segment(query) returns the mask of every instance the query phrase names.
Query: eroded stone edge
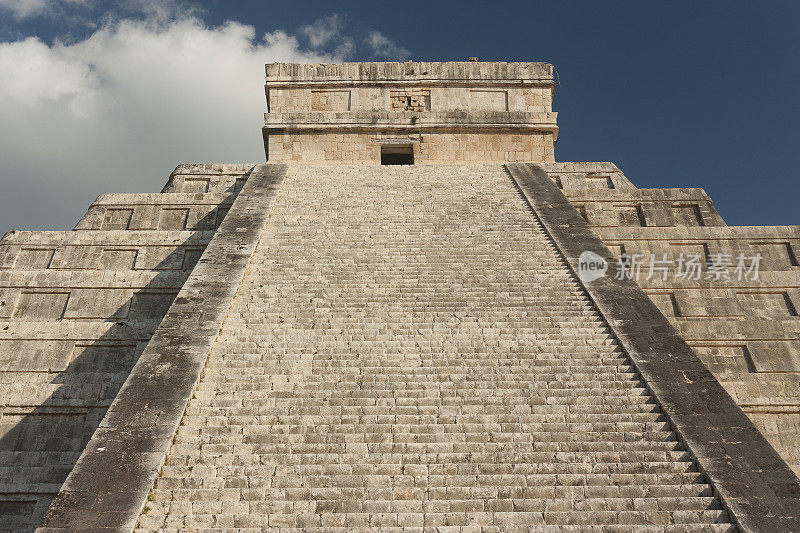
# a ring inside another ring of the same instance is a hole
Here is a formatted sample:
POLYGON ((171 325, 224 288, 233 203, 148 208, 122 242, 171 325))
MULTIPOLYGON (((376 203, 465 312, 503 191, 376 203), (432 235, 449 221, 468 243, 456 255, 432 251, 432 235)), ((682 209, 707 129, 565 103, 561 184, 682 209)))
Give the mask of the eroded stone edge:
POLYGON ((132 531, 144 506, 157 474, 163 464, 188 402, 194 391, 207 358, 219 332, 230 303, 237 291, 287 171, 287 165, 264 164, 255 166, 226 216, 142 354, 45 515, 37 531, 41 533, 72 531, 132 531))
POLYGON ((634 280, 617 280, 614 256, 540 166, 535 164, 506 164, 510 175, 554 242, 578 281, 584 287, 674 428, 679 438, 693 456, 740 530, 749 532, 800 531, 800 480, 758 430, 690 347, 634 280), (587 249, 603 257, 609 265, 607 275, 594 281, 584 282, 577 276, 579 255, 587 249))

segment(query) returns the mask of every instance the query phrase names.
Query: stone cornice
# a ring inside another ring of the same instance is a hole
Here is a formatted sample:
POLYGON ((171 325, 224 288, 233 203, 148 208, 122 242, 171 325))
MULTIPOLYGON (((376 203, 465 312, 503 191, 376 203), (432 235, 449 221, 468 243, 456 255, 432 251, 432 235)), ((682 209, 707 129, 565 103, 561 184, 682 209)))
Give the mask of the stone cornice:
POLYGON ((529 112, 445 111, 443 112, 357 112, 323 113, 319 112, 305 113, 266 113, 263 130, 267 133, 308 132, 371 132, 382 131, 425 132, 465 131, 476 132, 480 131, 493 132, 557 132, 556 118, 557 112, 529 112))
POLYGON ((334 89, 346 89, 356 87, 389 87, 393 88, 400 87, 464 87, 475 88, 494 87, 509 88, 532 87, 554 87, 553 79, 547 80, 463 80, 439 79, 413 79, 407 80, 399 79, 397 80, 303 80, 299 81, 281 80, 267 80, 265 87, 269 89, 290 88, 294 89, 301 88, 307 88, 315 90, 334 89))
POLYGON ((471 85, 483 82, 543 82, 551 85, 553 78, 553 66, 547 63, 535 62, 416 62, 410 61, 405 63, 393 62, 373 62, 321 64, 272 63, 265 66, 267 85, 286 83, 293 85, 304 82, 313 82, 314 86, 322 82, 336 82, 354 84, 385 82, 391 82, 394 86, 400 81, 432 82, 441 81, 451 85, 458 82, 467 83, 471 85))

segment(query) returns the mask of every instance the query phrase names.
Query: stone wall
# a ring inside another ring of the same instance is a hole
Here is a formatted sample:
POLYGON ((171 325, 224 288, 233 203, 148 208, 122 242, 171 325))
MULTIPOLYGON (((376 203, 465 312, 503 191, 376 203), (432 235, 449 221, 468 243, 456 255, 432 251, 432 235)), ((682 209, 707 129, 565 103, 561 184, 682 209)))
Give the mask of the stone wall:
POLYGON ((635 189, 616 167, 610 164, 584 163, 556 163, 542 165, 614 254, 638 255, 644 262, 638 282, 754 423, 796 472, 800 473, 800 286, 800 226, 727 227, 703 189, 635 189), (676 276, 676 265, 648 277, 650 254, 659 259, 699 254, 704 267, 718 254, 730 257, 735 266, 737 256, 762 256, 758 279, 740 279, 736 276, 721 280, 687 279, 676 276))
POLYGON ((552 109, 552 91, 550 87, 517 87, 500 85, 487 87, 439 87, 411 86, 379 87, 283 88, 267 88, 268 113, 325 112, 368 111, 448 111, 453 110, 545 112, 552 109))
POLYGON ((431 133, 402 135, 359 133, 283 133, 269 136, 270 162, 280 162, 310 164, 331 163, 376 165, 380 163, 381 146, 386 145, 410 145, 414 151, 414 164, 483 163, 526 162, 552 161, 554 157, 553 135, 548 133, 536 134, 466 133, 431 133))
POLYGON ((321 65, 267 64, 266 90, 267 110, 263 132, 267 157, 270 162, 357 164, 381 164, 381 145, 395 137, 399 144, 414 143, 414 164, 440 163, 445 164, 462 163, 547 162, 554 160, 554 143, 557 136, 556 113, 552 112, 553 83, 552 66, 544 63, 463 62, 435 63, 408 62, 404 63, 370 63, 321 65))
POLYGON ((0 531, 29 531, 35 527, 90 438, 114 397, 207 245, 253 165, 181 165, 173 172, 163 194, 101 195, 73 231, 33 231, 9 232, 0 242, 0 531))
POLYGON ((451 84, 456 83, 485 84, 500 81, 537 84, 553 84, 553 65, 542 62, 488 62, 468 61, 426 62, 408 61, 403 63, 395 62, 321 63, 271 63, 265 65, 266 78, 270 82, 278 84, 324 83, 335 84, 349 82, 358 82, 371 83, 403 80, 412 82, 444 80, 451 84))
MULTIPOLYGON (((162 194, 104 195, 96 200, 72 232, 9 232, 0 243, 0 508, 11 532, 29 529, 38 522, 181 287, 249 174, 250 165, 182 165, 172 174, 162 194)), ((685 280, 668 273, 667 277, 641 275, 640 285, 792 468, 800 473, 800 245, 800 227, 727 227, 703 189, 637 189, 613 163, 543 163, 544 169, 614 253, 639 254, 643 257, 696 253, 707 259, 716 254, 763 256, 759 280, 685 280)), ((534 152, 552 159, 548 139, 535 144, 536 135, 506 136, 432 133, 405 137, 413 146, 418 164, 455 162, 460 157, 472 157, 475 162, 510 161, 534 152), (456 145, 463 154, 447 154, 456 145)), ((304 154, 303 164, 321 156, 327 165, 339 143, 354 145, 347 157, 374 157, 381 144, 398 142, 398 136, 286 134, 287 143, 299 143, 284 154, 304 154)))

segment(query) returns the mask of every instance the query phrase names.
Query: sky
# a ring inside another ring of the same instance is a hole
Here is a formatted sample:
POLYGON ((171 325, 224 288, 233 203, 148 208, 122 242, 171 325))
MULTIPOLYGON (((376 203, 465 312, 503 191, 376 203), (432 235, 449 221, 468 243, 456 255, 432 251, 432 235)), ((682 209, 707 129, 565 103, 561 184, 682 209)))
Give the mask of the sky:
POLYGON ((554 109, 558 114, 557 161, 613 161, 637 187, 703 187, 729 225, 800 225, 798 172, 800 168, 800 2, 576 2, 443 1, 405 4, 391 2, 211 0, 204 2, 177 0, 0 0, 0 235, 11 229, 71 229, 99 193, 158 192, 176 164, 191 162, 263 162, 264 63, 279 61, 308 62, 425 60, 546 61, 556 65, 557 81, 554 109))

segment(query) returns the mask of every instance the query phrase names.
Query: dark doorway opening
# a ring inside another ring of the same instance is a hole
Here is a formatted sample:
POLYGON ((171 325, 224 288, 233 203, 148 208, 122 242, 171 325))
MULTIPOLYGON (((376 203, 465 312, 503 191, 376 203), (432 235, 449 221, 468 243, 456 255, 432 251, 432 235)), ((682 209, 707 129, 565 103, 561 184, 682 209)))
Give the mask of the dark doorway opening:
POLYGON ((398 146, 381 146, 381 165, 414 165, 413 145, 400 145, 398 146))

